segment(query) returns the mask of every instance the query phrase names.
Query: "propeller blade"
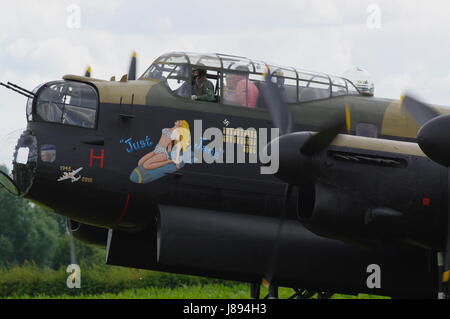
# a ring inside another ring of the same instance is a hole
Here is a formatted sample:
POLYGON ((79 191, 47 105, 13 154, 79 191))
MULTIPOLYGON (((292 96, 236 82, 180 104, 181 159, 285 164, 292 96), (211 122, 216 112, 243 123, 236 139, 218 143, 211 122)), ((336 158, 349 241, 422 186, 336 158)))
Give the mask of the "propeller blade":
POLYGON ((402 97, 401 102, 409 114, 417 121, 420 126, 422 126, 429 121, 434 118, 441 115, 429 106, 413 97, 406 95, 402 97))
POLYGON ((88 66, 85 73, 85 77, 89 77, 90 79, 91 75, 91 68, 92 67, 88 66))
POLYGON ((266 273, 265 279, 272 283, 277 266, 277 262, 279 257, 280 243, 281 237, 287 216, 288 203, 293 191, 293 186, 290 184, 288 184, 285 191, 283 202, 283 207, 280 214, 279 221, 276 234, 275 236, 275 240, 272 252, 272 258, 271 258, 267 274, 266 273))
MULTIPOLYGON (((450 280, 450 234, 448 234, 447 236, 447 240, 445 256, 444 271, 442 278, 442 282, 446 284, 448 287, 450 280)), ((450 224, 449 222, 448 229, 450 229, 450 224)), ((448 231, 449 233, 450 233, 450 231, 448 231)))
POLYGON ((266 87, 264 92, 263 97, 268 108, 271 114, 275 127, 278 127, 280 130, 280 135, 284 135, 290 133, 292 130, 292 122, 291 115, 289 111, 288 106, 283 99, 281 90, 276 84, 272 82, 272 75, 268 71, 265 79, 266 87))
POLYGON ((136 80, 136 76, 137 62, 137 53, 135 52, 133 52, 132 56, 129 70, 128 75, 128 80, 136 80))
POLYGON ((71 227, 72 222, 73 221, 68 218, 66 218, 66 230, 69 237, 70 256, 71 264, 78 264, 77 260, 76 247, 73 234, 74 228, 71 227))
POLYGON ((338 121, 333 121, 322 130, 318 133, 315 134, 305 142, 301 150, 303 154, 308 156, 312 156, 319 153, 332 143, 336 136, 341 132, 342 128, 346 127, 346 123, 342 120, 338 121))

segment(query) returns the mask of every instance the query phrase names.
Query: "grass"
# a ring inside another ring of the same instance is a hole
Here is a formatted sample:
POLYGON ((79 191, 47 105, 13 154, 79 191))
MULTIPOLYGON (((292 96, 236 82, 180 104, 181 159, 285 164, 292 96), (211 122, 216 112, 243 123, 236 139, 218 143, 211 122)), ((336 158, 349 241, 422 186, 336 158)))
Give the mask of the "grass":
MULTIPOLYGON (((171 274, 120 267, 100 266, 82 267, 81 289, 67 289, 66 282, 68 274, 64 268, 57 270, 45 268, 40 268, 32 264, 5 269, 0 269, 0 298, 17 299, 248 299, 250 295, 249 284, 200 277, 171 274)), ((342 299, 377 299, 382 297, 363 295, 356 296, 337 295, 333 298, 342 299)), ((289 298, 293 293, 292 289, 280 288, 279 293, 281 299, 289 298)), ((261 286, 261 297, 267 296, 267 288, 261 286)))
MULTIPOLYGON (((249 299, 249 286, 245 284, 238 284, 234 286, 228 286, 217 284, 206 284, 208 285, 185 286, 174 288, 165 288, 155 287, 136 289, 130 289, 122 291, 118 293, 107 293, 92 295, 87 295, 81 294, 76 296, 68 295, 51 296, 43 294, 32 296, 27 295, 11 297, 8 299, 249 299)), ((384 297, 361 295, 357 296, 339 295, 333 296, 333 299, 384 299, 384 297)), ((280 288, 279 294, 281 299, 286 299, 292 295, 292 289, 280 288)), ((262 287, 261 296, 264 297, 267 293, 267 289, 262 287)))

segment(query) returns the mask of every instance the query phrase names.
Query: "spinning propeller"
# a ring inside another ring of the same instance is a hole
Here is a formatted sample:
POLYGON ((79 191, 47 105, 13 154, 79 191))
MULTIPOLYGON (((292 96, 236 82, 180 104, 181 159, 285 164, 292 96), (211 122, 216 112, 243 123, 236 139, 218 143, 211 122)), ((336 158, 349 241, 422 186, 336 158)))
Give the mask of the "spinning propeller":
MULTIPOLYGON (((328 147, 342 130, 346 127, 350 132, 350 111, 348 106, 345 107, 346 117, 335 117, 330 121, 317 133, 305 132, 291 133, 292 129, 292 120, 287 103, 283 100, 281 91, 277 85, 273 83, 271 74, 266 74, 266 88, 264 96, 275 127, 280 129, 280 137, 277 141, 279 144, 279 151, 280 169, 275 175, 283 181, 289 184, 298 185, 303 182, 299 175, 294 173, 300 165, 310 165, 312 161, 308 161, 315 155, 318 154, 328 147)), ((267 146, 270 148, 273 141, 267 146)))
POLYGON ((271 261, 266 278, 271 283, 275 270, 279 252, 279 244, 287 213, 287 207, 294 185, 301 187, 306 184, 310 183, 315 174, 316 168, 311 159, 314 155, 318 154, 328 147, 342 130, 346 126, 345 119, 347 120, 347 128, 350 129, 350 117, 349 108, 346 106, 346 117, 341 119, 335 119, 317 133, 305 132, 292 133, 293 124, 291 115, 287 104, 284 100, 280 88, 272 80, 272 75, 268 71, 264 81, 266 85, 263 97, 269 110, 275 127, 279 128, 281 136, 277 140, 273 140, 266 146, 270 149, 273 142, 279 143, 279 158, 280 166, 278 171, 274 176, 287 183, 283 203, 283 208, 281 212, 271 261), (307 172, 307 176, 300 173, 295 173, 300 171, 307 172))
MULTIPOLYGON (((424 153, 433 161, 448 168, 448 180, 450 186, 450 114, 440 115, 435 109, 411 96, 403 96, 402 103, 407 111, 421 126, 417 136, 417 143, 424 153)), ((447 216, 447 238, 445 246, 443 271, 442 282, 448 287, 450 276, 450 210, 447 216)), ((448 209, 450 209, 450 200, 448 204, 448 209)))

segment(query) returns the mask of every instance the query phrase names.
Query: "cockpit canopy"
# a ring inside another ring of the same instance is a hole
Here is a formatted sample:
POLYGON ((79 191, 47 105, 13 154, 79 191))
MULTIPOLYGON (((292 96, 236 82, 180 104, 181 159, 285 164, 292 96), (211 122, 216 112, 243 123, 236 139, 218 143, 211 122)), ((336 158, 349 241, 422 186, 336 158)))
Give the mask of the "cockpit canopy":
POLYGON ((190 97, 190 90, 186 90, 186 85, 192 85, 192 70, 198 68, 207 69, 207 79, 213 82, 215 89, 214 93, 216 101, 227 104, 226 97, 229 90, 227 83, 230 74, 244 74, 258 89, 261 96, 265 83, 264 75, 268 72, 272 73, 273 81, 278 84, 287 103, 296 103, 330 98, 345 95, 359 95, 360 93, 353 83, 347 79, 326 74, 268 64, 264 62, 252 60, 246 58, 221 54, 205 54, 178 52, 171 52, 159 57, 143 75, 140 79, 156 79, 164 81, 175 94, 185 97, 190 97))

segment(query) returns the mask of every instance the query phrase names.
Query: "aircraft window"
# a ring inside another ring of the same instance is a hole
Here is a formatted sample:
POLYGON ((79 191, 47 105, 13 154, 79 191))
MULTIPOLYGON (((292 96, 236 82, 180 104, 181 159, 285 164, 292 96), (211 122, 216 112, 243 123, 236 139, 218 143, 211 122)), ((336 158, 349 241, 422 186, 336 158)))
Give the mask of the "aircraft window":
MULTIPOLYGON (((279 88, 282 95, 283 100, 287 103, 297 103, 297 79, 286 78, 282 76, 281 72, 274 71, 272 74, 272 82, 276 84, 279 88)), ((256 85, 259 90, 259 95, 257 105, 258 108, 267 108, 264 96, 266 93, 266 85, 264 76, 260 75, 256 75, 250 74, 250 80, 256 85)))
MULTIPOLYGON (((284 78, 284 82, 284 83, 281 87, 283 96, 287 104, 288 103, 296 103, 297 101, 297 81, 293 79, 288 78, 284 78)), ((278 82, 279 81, 283 78, 279 78, 278 82)))
POLYGON ((88 85, 83 83, 71 82, 58 82, 45 86, 39 93, 36 104, 36 110, 37 120, 71 125, 89 128, 94 128, 95 124, 98 99, 95 89, 88 85))
POLYGON ((313 76, 308 82, 306 86, 306 87, 313 88, 325 89, 329 90, 330 84, 330 82, 328 78, 320 76, 313 76))
POLYGON ((249 75, 248 73, 248 78, 255 84, 262 82, 266 81, 265 80, 264 76, 262 74, 258 74, 250 73, 249 75))
MULTIPOLYGON (((259 108, 267 108, 264 97, 265 88, 266 86, 265 81, 265 77, 261 74, 249 74, 249 80, 255 85, 258 90, 259 95, 258 96, 256 103, 256 107, 259 108)), ((241 106, 245 106, 247 105, 243 105, 241 106)))
POLYGON ((191 88, 189 80, 190 77, 189 72, 189 67, 186 65, 166 65, 166 69, 163 73, 163 77, 166 79, 168 87, 176 94, 185 98, 190 97, 191 88))
POLYGON ((258 82, 261 83, 262 78, 261 74, 260 76, 253 74, 251 78, 254 81, 249 80, 249 74, 243 70, 243 65, 241 68, 242 72, 224 72, 223 104, 242 106, 253 108, 257 107, 258 102, 260 95, 260 90, 257 86, 258 82))
POLYGON ((206 71, 206 77, 200 85, 193 73, 191 74, 192 81, 189 87, 189 93, 187 97, 196 101, 203 102, 218 102, 220 99, 220 71, 212 70, 205 69, 204 66, 192 66, 192 72, 196 69, 206 71))
POLYGON ((315 100, 329 98, 330 96, 330 83, 328 78, 320 75, 316 75, 302 74, 301 80, 299 82, 299 101, 302 102, 315 100))
POLYGON ((296 75, 293 71, 286 69, 279 68, 273 70, 271 66, 272 77, 272 81, 277 84, 280 89, 285 102, 288 103, 297 103, 297 84, 296 75))
POLYGON ((359 136, 374 138, 378 138, 378 129, 376 125, 367 123, 358 123, 356 127, 356 135, 359 136))
MULTIPOLYGON (((29 99, 28 97, 26 109, 27 119, 28 121, 32 121, 33 119, 33 107, 34 97, 30 97, 29 99)), ((35 94, 37 93, 37 91, 45 84, 41 84, 35 88, 32 92, 35 94)))
MULTIPOLYGON (((220 98, 220 71, 212 70, 206 70, 206 78, 209 83, 208 87, 210 87, 209 93, 204 96, 198 97, 193 90, 194 80, 192 77, 192 69, 200 67, 193 66, 192 68, 187 65, 173 65, 171 66, 165 65, 166 71, 162 72, 166 79, 166 84, 174 94, 184 98, 191 99, 194 94, 198 99, 198 101, 218 102, 220 98)), ((205 66, 200 66, 201 68, 205 66)))
POLYGON ((216 68, 221 68, 221 63, 220 59, 216 56, 204 55, 194 54, 190 54, 189 56, 191 65, 201 65, 205 67, 216 68))
MULTIPOLYGON (((207 54, 176 52, 172 52, 159 57, 144 74, 141 78, 151 78, 166 81, 171 90, 180 95, 186 97, 190 94, 180 92, 182 85, 187 83, 184 87, 190 86, 191 76, 190 71, 192 67, 199 66, 214 71, 208 75, 208 79, 214 79, 215 74, 219 75, 225 72, 232 75, 242 73, 263 75, 269 72, 278 74, 275 80, 283 82, 283 87, 286 91, 286 102, 293 103, 323 99, 345 95, 360 95, 358 89, 349 81, 343 78, 330 76, 326 74, 266 64, 265 62, 252 60, 242 57, 219 54, 207 54)), ((215 89, 216 101, 219 96, 223 96, 226 104, 237 104, 230 100, 233 92, 232 85, 226 85, 226 75, 222 81, 215 81, 215 89), (224 84, 223 92, 220 92, 219 84, 224 84)), ((263 81, 251 75, 249 81, 258 88, 260 97, 264 90, 264 85, 263 81)), ((249 95, 246 88, 245 105, 253 104, 246 99, 254 100, 249 95)))
POLYGON ((52 163, 56 160, 56 146, 54 145, 49 144, 45 144, 41 146, 41 151, 40 155, 41 159, 43 162, 52 163))
POLYGON ((206 75, 207 80, 211 82, 213 84, 214 88, 214 95, 215 101, 213 102, 219 102, 220 100, 220 71, 208 70, 207 71, 207 77, 206 75))
POLYGON ((254 67, 252 63, 248 60, 242 60, 237 58, 223 57, 222 56, 223 69, 226 70, 241 70, 245 69, 252 72, 254 71, 254 67))
POLYGON ((289 78, 296 79, 297 77, 296 71, 294 69, 290 69, 273 65, 269 65, 270 70, 273 75, 276 73, 281 73, 283 77, 289 78))
POLYGON ((252 63, 255 69, 256 74, 257 73, 264 74, 267 72, 267 66, 264 62, 254 61, 252 63))
POLYGON ((347 85, 345 81, 343 79, 339 78, 332 78, 332 95, 333 97, 347 95, 347 85))
POLYGON ((159 58, 155 63, 156 64, 170 64, 174 63, 181 64, 188 64, 189 62, 187 56, 184 54, 173 54, 165 56, 159 58))
POLYGON ((359 95, 360 93, 357 88, 353 85, 353 83, 348 80, 345 80, 346 84, 347 84, 348 94, 351 95, 359 95))
MULTIPOLYGON (((159 62, 151 65, 151 67, 147 70, 143 76, 144 79, 151 78, 160 80, 164 80, 166 79, 170 76, 175 76, 174 71, 176 71, 180 72, 180 70, 175 70, 178 66, 175 64, 163 62, 159 62)), ((184 66, 187 68, 187 65, 184 66)))

